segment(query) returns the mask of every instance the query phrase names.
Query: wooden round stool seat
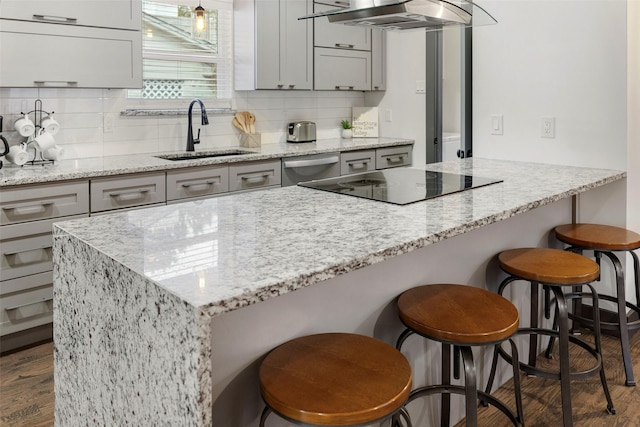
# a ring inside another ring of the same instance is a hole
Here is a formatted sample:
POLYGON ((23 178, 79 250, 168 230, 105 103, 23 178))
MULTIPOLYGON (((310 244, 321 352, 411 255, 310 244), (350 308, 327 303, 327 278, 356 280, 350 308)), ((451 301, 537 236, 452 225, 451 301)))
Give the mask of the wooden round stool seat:
POLYGON ((377 339, 359 335, 342 333, 327 333, 297 338, 285 343, 271 351, 261 364, 259 376, 262 396, 267 406, 280 415, 293 421, 324 426, 340 426, 355 425, 372 422, 398 412, 409 398, 412 381, 411 367, 405 357, 393 347, 377 339))
POLYGON ((568 244, 585 248, 618 251, 634 250, 640 248, 640 234, 631 231, 624 228, 606 225, 592 224, 567 224, 555 227, 554 231, 557 238, 561 241, 568 244))
POLYGON ((407 327, 424 336, 449 343, 468 345, 493 343, 505 340, 517 331, 519 320, 519 315, 517 309, 510 301, 499 295, 483 289, 463 285, 435 284, 413 288, 403 293, 398 300, 398 306, 400 319, 407 327))
POLYGON ((509 274, 534 282, 558 285, 576 285, 588 283, 597 279, 599 275, 599 267, 596 262, 577 254, 556 249, 542 248, 520 248, 501 252, 498 257, 500 267, 509 274))

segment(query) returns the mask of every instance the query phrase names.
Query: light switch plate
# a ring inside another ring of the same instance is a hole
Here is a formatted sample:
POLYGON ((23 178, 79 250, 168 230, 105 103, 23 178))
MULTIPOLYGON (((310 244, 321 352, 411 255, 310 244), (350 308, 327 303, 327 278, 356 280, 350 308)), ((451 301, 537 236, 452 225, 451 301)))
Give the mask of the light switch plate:
POLYGON ((494 135, 503 135, 503 116, 501 115, 491 115, 491 134, 494 135))

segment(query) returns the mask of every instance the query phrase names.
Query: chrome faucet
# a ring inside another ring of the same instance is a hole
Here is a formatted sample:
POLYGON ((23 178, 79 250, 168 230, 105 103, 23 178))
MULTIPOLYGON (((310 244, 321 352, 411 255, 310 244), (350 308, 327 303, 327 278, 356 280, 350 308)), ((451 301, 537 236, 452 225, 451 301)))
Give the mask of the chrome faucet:
POLYGON ((200 99, 195 99, 191 101, 188 110, 188 127, 187 144, 186 151, 191 152, 195 151, 194 145, 200 143, 200 129, 199 127, 197 137, 198 138, 194 139, 193 134, 192 111, 194 104, 197 103, 199 104, 201 111, 201 123, 203 126, 209 124, 207 115, 205 107, 203 103, 200 99))

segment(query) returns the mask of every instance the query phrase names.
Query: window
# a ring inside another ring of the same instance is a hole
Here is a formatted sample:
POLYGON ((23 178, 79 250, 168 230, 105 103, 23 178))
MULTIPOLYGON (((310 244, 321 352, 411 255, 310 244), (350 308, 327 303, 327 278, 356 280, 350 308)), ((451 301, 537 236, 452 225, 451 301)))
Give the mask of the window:
POLYGON ((143 89, 129 91, 129 98, 156 100, 189 99, 196 98, 229 101, 232 95, 232 0, 202 0, 202 6, 205 10, 205 29, 199 30, 196 24, 195 9, 199 4, 196 0, 192 3, 187 0, 143 0, 142 20, 143 54, 143 89))

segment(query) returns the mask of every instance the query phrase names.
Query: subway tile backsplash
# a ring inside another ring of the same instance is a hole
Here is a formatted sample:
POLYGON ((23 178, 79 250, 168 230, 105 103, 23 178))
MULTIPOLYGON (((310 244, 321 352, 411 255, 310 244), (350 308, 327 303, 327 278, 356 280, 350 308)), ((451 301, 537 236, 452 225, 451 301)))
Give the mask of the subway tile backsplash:
MULTIPOLYGON (((69 159, 132 154, 156 153, 170 151, 183 151, 186 145, 187 116, 122 116, 120 111, 137 108, 187 108, 190 100, 176 101, 155 105, 155 101, 144 101, 127 98, 127 91, 119 89, 62 89, 0 88, 0 115, 4 116, 3 134, 12 146, 25 140, 13 130, 13 123, 21 113, 33 110, 35 101, 40 98, 43 110, 54 113, 62 128, 55 137, 57 143, 65 147, 65 158, 69 159)), ((252 111, 256 117, 256 131, 262 133, 262 143, 280 142, 285 140, 286 125, 292 120, 311 120, 317 122, 317 135, 319 139, 338 138, 340 134, 340 120, 351 117, 351 107, 364 105, 364 93, 360 92, 265 91, 234 92, 233 106, 236 111, 252 111)), ((232 124, 233 113, 215 114, 209 111, 209 125, 201 128, 201 144, 195 149, 203 150, 238 145, 239 132, 232 124)), ((193 116, 195 125, 199 122, 199 112, 196 106, 193 116)), ((210 110, 215 106, 205 102, 206 107, 210 110)))

